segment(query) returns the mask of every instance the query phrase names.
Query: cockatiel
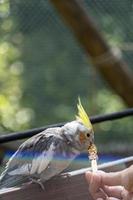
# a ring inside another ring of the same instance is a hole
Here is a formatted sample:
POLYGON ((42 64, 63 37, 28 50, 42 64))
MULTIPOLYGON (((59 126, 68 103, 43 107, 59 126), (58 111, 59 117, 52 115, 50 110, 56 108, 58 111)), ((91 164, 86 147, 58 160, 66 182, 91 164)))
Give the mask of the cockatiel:
POLYGON ((23 143, 14 154, 7 163, 5 171, 2 174, 0 178, 0 188, 6 188, 19 186, 32 180, 34 182, 42 183, 54 176, 60 173, 69 165, 71 161, 83 151, 88 149, 89 146, 93 143, 94 135, 93 129, 90 120, 81 104, 80 99, 77 106, 78 108, 78 114, 75 121, 70 122, 61 127, 50 128, 32 137, 23 143))

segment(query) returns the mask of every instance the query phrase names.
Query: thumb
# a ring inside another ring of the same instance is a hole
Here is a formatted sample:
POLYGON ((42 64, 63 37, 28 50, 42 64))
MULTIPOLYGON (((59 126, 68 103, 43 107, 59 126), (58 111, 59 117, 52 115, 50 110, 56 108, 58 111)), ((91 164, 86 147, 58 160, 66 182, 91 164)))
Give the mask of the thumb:
POLYGON ((133 165, 130 166, 130 167, 122 171, 123 172, 122 175, 122 185, 129 191, 133 193, 133 165))
POLYGON ((98 173, 101 177, 101 181, 103 185, 114 186, 123 184, 122 183, 122 172, 111 172, 109 173, 98 171, 98 173))
MULTIPOLYGON (((130 167, 123 170, 119 172, 103 173, 101 173, 102 184, 110 186, 121 185, 125 187, 128 191, 133 192, 133 165, 130 166, 130 167)), ((100 171, 97 172, 100 173, 100 171)))
POLYGON ((102 171, 98 171, 95 173, 89 172, 91 171, 86 172, 86 179, 88 183, 94 179, 96 180, 93 180, 97 182, 101 182, 101 185, 115 186, 118 185, 124 186, 128 191, 133 192, 133 165, 130 166, 130 167, 121 171, 117 172, 113 172, 107 173, 102 171))
POLYGON ((91 179, 100 179, 101 185, 106 185, 110 186, 121 185, 121 181, 122 183, 121 178, 122 180, 121 176, 122 178, 121 172, 115 172, 107 173, 102 171, 98 171, 95 173, 88 171, 87 171, 85 175, 86 177, 87 182, 89 183, 93 180, 91 179))

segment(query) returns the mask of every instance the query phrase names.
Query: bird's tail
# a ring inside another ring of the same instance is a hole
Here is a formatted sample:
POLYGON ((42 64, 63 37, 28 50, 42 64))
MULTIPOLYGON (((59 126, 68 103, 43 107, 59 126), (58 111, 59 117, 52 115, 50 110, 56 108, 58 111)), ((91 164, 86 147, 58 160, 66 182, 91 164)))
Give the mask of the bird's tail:
POLYGON ((4 174, 6 175, 0 177, 0 189, 7 188, 16 187, 20 186, 24 183, 28 182, 28 178, 25 176, 19 175, 15 175, 13 176, 8 174, 4 174))

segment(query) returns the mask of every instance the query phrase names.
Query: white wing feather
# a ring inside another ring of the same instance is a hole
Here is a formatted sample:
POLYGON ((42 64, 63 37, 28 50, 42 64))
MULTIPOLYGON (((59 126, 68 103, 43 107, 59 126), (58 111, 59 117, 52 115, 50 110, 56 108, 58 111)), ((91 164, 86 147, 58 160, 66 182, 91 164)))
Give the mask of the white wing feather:
POLYGON ((49 164, 53 157, 54 153, 55 146, 52 144, 51 143, 49 150, 47 151, 42 152, 42 154, 35 159, 33 159, 32 163, 32 167, 30 173, 31 174, 37 173, 39 174, 47 168, 49 164))

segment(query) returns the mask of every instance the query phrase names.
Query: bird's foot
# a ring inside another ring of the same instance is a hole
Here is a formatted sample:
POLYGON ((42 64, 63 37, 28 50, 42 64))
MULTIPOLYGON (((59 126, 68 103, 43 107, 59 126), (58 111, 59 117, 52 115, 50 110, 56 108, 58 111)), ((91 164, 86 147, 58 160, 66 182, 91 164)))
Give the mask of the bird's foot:
POLYGON ((63 173, 58 175, 63 178, 68 178, 69 180, 70 176, 68 173, 63 173))
POLYGON ((45 188, 43 184, 40 179, 36 179, 30 178, 30 181, 33 183, 35 183, 39 185, 44 192, 45 190, 45 188))

